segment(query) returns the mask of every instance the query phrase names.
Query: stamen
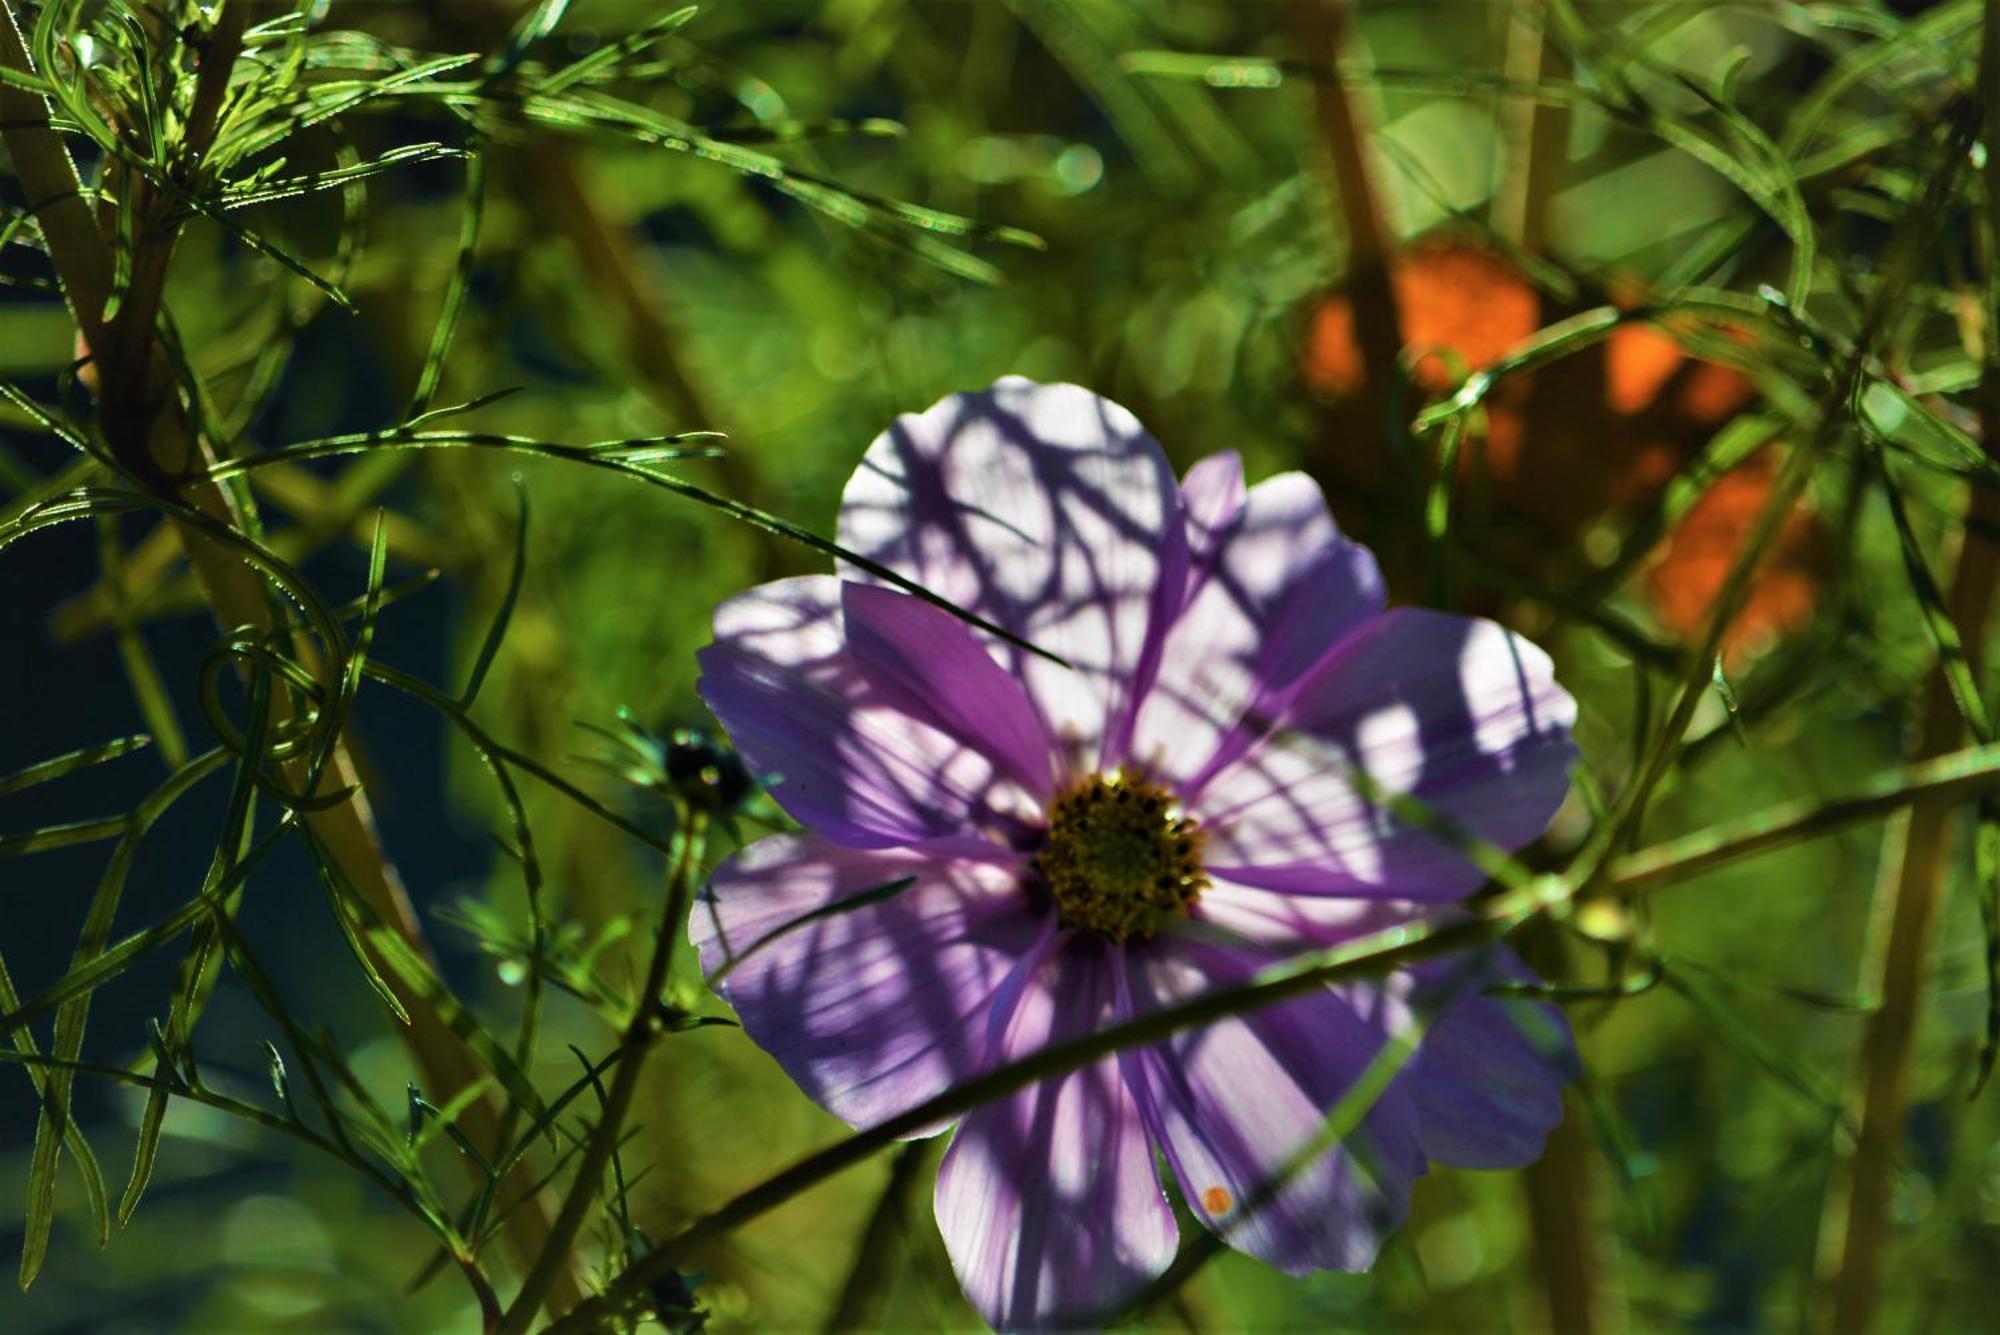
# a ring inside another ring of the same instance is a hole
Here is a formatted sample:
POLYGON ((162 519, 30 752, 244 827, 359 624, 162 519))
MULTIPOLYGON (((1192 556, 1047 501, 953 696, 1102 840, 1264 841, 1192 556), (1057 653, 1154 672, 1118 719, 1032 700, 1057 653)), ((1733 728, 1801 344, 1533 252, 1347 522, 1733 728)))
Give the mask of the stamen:
POLYGON ((1032 862, 1066 926, 1095 931, 1117 942, 1151 937, 1165 920, 1187 911, 1207 883, 1201 864, 1202 833, 1194 820, 1179 813, 1169 790, 1128 768, 1117 773, 1088 777, 1056 798, 1049 810, 1048 841, 1032 862))

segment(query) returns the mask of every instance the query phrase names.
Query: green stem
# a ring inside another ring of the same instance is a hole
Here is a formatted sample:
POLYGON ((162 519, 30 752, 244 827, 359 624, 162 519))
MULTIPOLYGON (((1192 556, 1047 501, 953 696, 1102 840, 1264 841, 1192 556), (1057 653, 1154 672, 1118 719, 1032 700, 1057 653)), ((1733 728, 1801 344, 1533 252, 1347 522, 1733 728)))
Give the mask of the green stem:
MULTIPOLYGON (((1840 1335, 1859 1335, 1872 1327, 1879 1302, 1880 1274, 1891 1231, 1890 1208, 1903 1138, 1929 951, 1950 856, 1957 804, 1936 798, 1919 803, 1911 813, 1896 881, 1880 981, 1881 1007, 1869 1018, 1859 1064, 1863 1122, 1847 1170, 1845 1217, 1828 1257, 1834 1265, 1829 1328, 1840 1335)), ((1973 482, 1962 544, 1944 607, 1965 651, 1967 669, 1976 689, 2000 563, 2000 490, 1973 482)), ((1979 95, 1984 108, 1986 253, 1990 266, 2000 237, 2000 138, 2000 0, 1985 0, 1979 95)), ((1924 756, 1952 751, 1964 733, 1966 718, 1951 686, 1944 654, 1928 689, 1919 747, 1924 756)), ((1989 455, 2000 451, 2000 342, 1992 296, 1995 274, 1986 277, 1983 370, 1979 402, 1982 442, 1989 455)))
MULTIPOLYGON (((1579 1120, 1588 1114, 1579 1100, 1565 1091, 1562 1120, 1550 1132, 1542 1154, 1522 1175, 1532 1242, 1532 1256, 1546 1306, 1549 1330, 1557 1335, 1589 1335, 1601 1327, 1599 1279, 1605 1268, 1598 1230, 1592 1218, 1594 1164, 1590 1139, 1579 1120)), ((1564 938, 1546 919, 1526 927, 1516 944, 1529 967, 1547 978, 1567 975, 1564 938)))
MULTIPOLYGON (((1323 79, 1311 85, 1320 143, 1327 155, 1334 187, 1333 209, 1345 225, 1348 243, 1346 286, 1353 309, 1356 342, 1362 354, 1366 383, 1385 406, 1391 401, 1390 386, 1398 375, 1403 343, 1399 312, 1390 276, 1393 244, 1384 223, 1368 160, 1365 127, 1348 85, 1339 79, 1323 79)), ((1329 69, 1337 69, 1350 32, 1351 16, 1344 0, 1305 0, 1298 9, 1299 36, 1307 49, 1307 60, 1323 60, 1329 69)))
MULTIPOLYGON (((73 160, 50 124, 44 98, 10 84, 0 84, 0 120, 7 149, 37 219, 62 291, 98 368, 101 428, 123 465, 154 488, 170 510, 185 505, 174 527, 218 624, 269 632, 276 626, 267 586, 242 553, 216 535, 258 531, 252 515, 239 513, 232 498, 203 471, 216 467, 210 444, 191 429, 179 402, 154 394, 157 351, 131 365, 111 354, 139 303, 127 299, 117 322, 103 319, 116 273, 111 246, 86 202, 73 160)), ((351 790, 349 801, 311 811, 304 819, 317 840, 366 902, 422 955, 430 953, 397 872, 381 847, 371 807, 344 743, 337 737, 319 774, 319 793, 351 790)), ((405 993, 400 996, 412 1022, 400 1031, 429 1089, 449 1098, 485 1076, 480 1063, 437 1012, 421 998, 405 993)), ((548 1225, 530 1171, 524 1164, 510 1180, 511 1197, 524 1203, 509 1214, 509 1240, 522 1258, 541 1255, 548 1225)), ((34 66, 18 29, 13 0, 0 0, 0 65, 33 76, 34 66)), ((497 1151, 502 1120, 497 1100, 483 1096, 463 1111, 460 1123, 474 1142, 497 1151)), ((147 253, 134 258, 133 275, 151 273, 155 252, 170 252, 176 229, 162 228, 137 238, 147 253)), ((203 103, 220 107, 220 93, 201 93, 228 78, 221 60, 206 66, 196 87, 203 103)), ((567 1273, 552 1300, 558 1306, 582 1293, 567 1273)), ((191 124, 188 146, 200 154, 212 124, 191 124)), ((233 3, 219 17, 225 36, 243 17, 229 18, 233 3)))
MULTIPOLYGON (((1508 140, 1509 172, 1495 196, 1495 229, 1527 254, 1539 256, 1545 252, 1549 205, 1565 166, 1571 118, 1569 106, 1531 94, 1506 98, 1510 122, 1508 140)), ((1548 26, 1553 20, 1545 0, 1541 4, 1517 3, 1509 16, 1505 73, 1510 83, 1533 90, 1547 80, 1568 78, 1570 71, 1566 55, 1549 37, 1548 26)))
POLYGON ((894 1157, 888 1181, 864 1231, 840 1295, 823 1328, 827 1335, 872 1330, 882 1288, 889 1274, 891 1249, 901 1240, 912 1203, 912 1195, 921 1182, 932 1145, 930 1141, 914 1141, 905 1145, 894 1157))
POLYGON ((1603 865, 1643 818, 1649 795, 1675 761, 1696 708, 1711 686, 1712 668, 1723 637, 1749 598, 1753 578, 1782 525, 1809 484, 1817 463, 1844 427, 1846 415, 1866 368, 1926 254, 1932 232, 1956 191, 1960 172, 1980 127, 1975 119, 1963 115, 1947 129, 1943 159, 1884 260, 1882 278, 1846 360, 1820 400, 1818 425, 1806 442, 1795 448, 1759 513, 1756 524, 1715 599, 1699 647, 1690 657, 1674 706, 1642 762, 1638 778, 1622 793, 1612 818, 1603 821, 1581 860, 1587 865, 1603 865))
POLYGON ((498 1335, 524 1335, 558 1277, 570 1270, 572 1246, 616 1150, 652 1040, 660 1033, 658 999, 670 974, 678 942, 685 933, 685 920, 704 842, 705 814, 690 810, 671 875, 667 903, 634 1015, 628 1025, 617 1070, 599 1119, 541 1253, 497 1327, 498 1335))
POLYGON ((1553 877, 1529 882, 1486 903, 1479 916, 1449 921, 1414 922, 1372 933, 1327 950, 1309 953, 1267 970, 1242 986, 1219 990, 1041 1050, 1017 1062, 961 1083, 875 1126, 841 1139, 751 1188, 694 1223, 622 1272, 600 1293, 548 1328, 546 1335, 567 1335, 597 1329, 642 1296, 647 1286, 678 1265, 696 1248, 733 1230, 904 1137, 946 1121, 1036 1082, 1090 1065, 1121 1050, 1151 1044, 1180 1031, 1270 1007, 1339 980, 1382 975, 1418 960, 1466 948, 1503 936, 1568 896, 1564 883, 1553 877))
POLYGON ((1922 803, 1947 808, 2000 788, 2000 745, 1965 749, 1879 775, 1848 796, 1786 803, 1735 822, 1721 824, 1634 853, 1613 863, 1600 886, 1611 894, 1630 896, 1645 894, 1732 861, 1776 849, 1922 803))
MULTIPOLYGON (((1578 1123, 1583 1111, 1577 1099, 1565 1097, 1563 1121, 1552 1130, 1542 1155, 1523 1172, 1533 1259, 1541 1281, 1551 1330, 1567 1335, 1588 1335, 1599 1326, 1599 1278, 1605 1271, 1603 1232, 1591 1225, 1594 1164, 1590 1140, 1578 1123)), ((1523 254, 1538 257, 1544 254, 1550 198, 1564 169, 1571 114, 1568 107, 1533 96, 1509 99, 1508 170, 1493 205, 1497 232, 1512 239, 1523 254)), ((1530 87, 1569 73, 1567 58, 1546 30, 1553 19, 1546 2, 1515 4, 1509 19, 1506 70, 1509 78, 1530 87)), ((1525 932, 1524 956, 1546 976, 1560 976, 1564 942, 1559 934, 1538 923, 1525 932)), ((1545 377, 1536 377, 1530 407, 1531 432, 1546 418, 1571 406, 1552 402, 1545 377)), ((1455 462, 1448 453, 1443 458, 1433 483, 1446 498, 1456 479, 1455 462)), ((1564 314, 1546 294, 1536 291, 1539 328, 1564 314)), ((1443 587, 1450 565, 1440 564, 1438 582, 1443 587)))

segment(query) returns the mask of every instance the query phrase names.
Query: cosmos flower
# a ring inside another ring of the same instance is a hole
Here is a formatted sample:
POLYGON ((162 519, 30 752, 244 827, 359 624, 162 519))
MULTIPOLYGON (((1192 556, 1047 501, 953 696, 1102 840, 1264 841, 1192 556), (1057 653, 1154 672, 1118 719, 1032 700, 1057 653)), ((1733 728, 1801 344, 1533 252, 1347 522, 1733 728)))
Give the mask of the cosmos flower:
MULTIPOLYGON (((1360 790, 1408 794, 1485 840, 1513 849, 1541 834, 1567 791, 1574 707, 1541 651, 1491 622, 1385 606, 1374 559, 1336 531, 1317 486, 1291 473, 1247 489, 1235 454, 1214 454, 1177 482, 1160 447, 1127 411, 1080 388, 1010 378, 899 420, 868 449, 841 502, 840 542, 1066 662, 1038 656, 854 569, 764 584, 722 605, 702 660, 702 694, 802 831, 756 841, 720 867, 692 926, 703 960, 749 1032, 818 1103, 856 1126, 872 1125, 1035 1050, 1248 979, 1273 963, 1400 922, 1449 915, 1484 879, 1453 847, 1398 822, 1360 790)), ((936 1218, 965 1294, 996 1328, 1046 1328, 1082 1322, 1140 1290, 1173 1259, 1179 1228, 1156 1165, 1157 1148, 1194 1217, 1234 1246, 1288 1272, 1367 1268, 1430 1161, 1492 1169, 1530 1162, 1560 1116, 1568 1033, 1552 1009, 1461 984, 1526 972, 1498 946, 1233 1017, 1026 1087, 959 1120, 936 1181, 936 1218), (1422 1025, 1420 1046, 1335 1149, 1295 1162, 1378 1051, 1422 1025)))

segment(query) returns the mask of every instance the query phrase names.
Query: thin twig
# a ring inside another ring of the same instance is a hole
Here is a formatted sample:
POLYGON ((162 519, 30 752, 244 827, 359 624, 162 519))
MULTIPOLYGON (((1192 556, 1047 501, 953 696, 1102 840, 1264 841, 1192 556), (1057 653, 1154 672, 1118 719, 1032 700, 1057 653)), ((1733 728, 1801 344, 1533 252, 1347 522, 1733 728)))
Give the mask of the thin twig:
POLYGON ((524 1335, 557 1278, 572 1267, 571 1248, 619 1142, 652 1040, 662 1031, 658 1000, 671 969, 677 943, 685 933, 685 919, 704 841, 705 817, 700 811, 689 811, 670 882, 667 903, 634 1014, 625 1033, 620 1060, 600 1116, 544 1247, 498 1326, 499 1335, 524 1335))
MULTIPOLYGON (((1348 241, 1346 289, 1352 304, 1356 342, 1362 355, 1365 385, 1385 406, 1395 399, 1389 388, 1398 376, 1403 342, 1399 313, 1390 273, 1394 247, 1383 219, 1368 160, 1364 122, 1346 82, 1322 79, 1312 84, 1319 140, 1327 155, 1335 188, 1334 209, 1344 223, 1348 241)), ((1344 0, 1306 0, 1298 9, 1299 36, 1307 47, 1307 58, 1336 68, 1348 38, 1351 18, 1344 0)))
MULTIPOLYGON (((1542 1155, 1524 1169, 1523 1178, 1534 1263, 1540 1277, 1550 1329, 1563 1335, 1588 1335, 1599 1327, 1599 1278, 1605 1271, 1605 1232, 1591 1223, 1595 1163, 1590 1140, 1578 1123, 1584 1111, 1578 1099, 1565 1095, 1563 1120, 1550 1132, 1542 1155)), ((1523 254, 1539 257, 1545 252, 1549 203, 1564 167, 1571 116, 1568 106, 1533 97, 1506 99, 1509 170, 1495 194, 1495 231, 1511 238, 1523 254)), ((1507 74, 1528 87, 1569 74, 1567 56, 1550 36, 1548 5, 1522 2, 1513 6, 1508 21, 1507 74)), ((1560 935, 1537 923, 1522 946, 1529 960, 1544 976, 1560 976, 1564 942, 1560 935)), ((1541 427, 1543 419, 1575 411, 1546 376, 1536 376, 1529 408, 1531 432, 1541 427)), ((1546 293, 1536 289, 1537 328, 1546 327, 1563 314, 1546 293)), ((1450 486, 1453 479, 1446 474, 1439 485, 1450 486)))
POLYGON ((925 1166, 933 1147, 931 1141, 919 1140, 905 1145, 894 1157, 888 1180, 863 1233, 841 1293, 823 1328, 827 1335, 872 1330, 893 1249, 903 1237, 914 1190, 923 1181, 925 1166))
POLYGON ((970 1079, 876 1125, 843 1138, 747 1190, 630 1265, 600 1293, 549 1327, 545 1335, 569 1335, 599 1329, 699 1246, 728 1233, 900 1139, 1040 1081, 1081 1068, 1123 1050, 1143 1046, 1226 1017, 1252 1013, 1317 990, 1336 980, 1381 976, 1417 961, 1464 949, 1506 934, 1568 898, 1560 878, 1532 878, 1483 905, 1480 915, 1449 921, 1414 922, 1357 937, 1336 947, 1303 955, 1266 971, 1241 986, 1220 989, 1038 1051, 1017 1062, 970 1079))
POLYGON ((1733 861, 1831 833, 1866 820, 1882 818, 1921 802, 1949 808, 2000 789, 2000 745, 1966 749, 1884 773, 1847 796, 1789 803, 1639 851, 1614 862, 1599 887, 1606 892, 1627 897, 1645 894, 1733 861))
MULTIPOLYGON (((1847 1168, 1844 1227, 1826 1255, 1833 1266, 1830 1329, 1840 1335, 1860 1335, 1872 1326, 1879 1298, 1879 1277, 1890 1228, 1890 1203, 1903 1136, 1927 962, 1948 863, 1958 805, 1944 799, 1916 804, 1910 814, 1882 960, 1879 1007, 1867 1024, 1860 1057, 1862 1126, 1847 1168)), ((2000 489, 1972 485, 1961 547, 1945 605, 1977 684, 2000 563, 2000 489)), ((1985 0, 1979 95, 1984 108, 1986 254, 1991 265, 2000 236, 2000 156, 1991 151, 2000 119, 2000 0, 1985 0)), ((1990 456, 2000 452, 2000 334, 1991 293, 1995 275, 1987 272, 1983 304, 1986 314, 1979 408, 1982 444, 1990 456)), ((1932 757, 1955 749, 1965 732, 1965 721, 1941 661, 1928 686, 1919 752, 1932 757)))

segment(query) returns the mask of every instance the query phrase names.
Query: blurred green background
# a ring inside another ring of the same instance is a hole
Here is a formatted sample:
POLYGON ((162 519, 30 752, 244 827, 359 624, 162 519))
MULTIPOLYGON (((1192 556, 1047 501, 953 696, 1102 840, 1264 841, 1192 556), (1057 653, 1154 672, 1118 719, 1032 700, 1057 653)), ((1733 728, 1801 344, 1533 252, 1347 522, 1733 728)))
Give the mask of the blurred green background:
MULTIPOLYGON (((1324 481, 1345 524, 1381 550, 1399 596, 1499 616, 1548 645, 1582 707, 1580 792, 1534 857, 1555 866, 1630 772, 1772 475, 1762 443, 1795 441, 1818 387, 1812 331, 1850 337, 1896 223, 1938 167, 1934 129, 1973 76, 1978 6, 1383 1, 1349 8, 1344 34, 1307 0, 749 0, 711 5, 655 48, 626 96, 715 131, 777 129, 780 160, 855 191, 1025 229, 1039 248, 847 224, 729 166, 610 135, 493 134, 476 248, 438 403, 522 387, 471 419, 483 428, 568 443, 715 428, 725 457, 674 466, 699 484, 830 534, 839 487, 890 418, 1008 373, 1080 382, 1132 408, 1181 467, 1221 447, 1242 451, 1252 479, 1303 466, 1324 481), (1607 301, 1629 312, 1689 282, 1745 298, 1732 320, 1709 310, 1577 350, 1470 419, 1448 544, 1424 528, 1436 442, 1406 429, 1422 402, 1569 313, 1607 301), (1339 97, 1356 116, 1411 373, 1366 364, 1353 197, 1329 165, 1339 97), (1760 199, 1794 188, 1820 248, 1793 324, 1753 305, 1761 285, 1787 286, 1798 246, 1760 199), (1138 52, 1261 58, 1187 78, 1138 52), (1282 62, 1326 69, 1335 35, 1354 78, 1337 94, 1282 62), (1586 92, 1557 107, 1507 91, 1541 79, 1586 92), (1825 117, 1801 143, 1786 128, 1818 97, 1825 117)), ((1865 1013, 1884 827, 1871 823, 1661 890, 1610 924, 1610 947, 1551 930, 1527 945, 1551 977, 1630 992, 1572 1004, 1587 1069, 1548 1161, 1525 1175, 1434 1172, 1373 1273, 1289 1279, 1227 1254, 1142 1321, 1158 1330, 1546 1330, 1550 1284, 1582 1286, 1602 1330, 1788 1331, 1812 1320, 1865 1013)), ((655 729, 702 723, 693 662, 719 598, 825 558, 665 493, 561 462, 469 451, 387 452, 258 474, 270 532, 335 601, 361 594, 376 507, 386 507, 391 581, 434 567, 444 578, 383 613, 378 655, 434 682, 462 682, 512 570, 518 478, 531 504, 523 589, 476 715, 482 727, 657 829, 664 811, 586 763, 621 706, 655 729)), ((153 1190, 107 1251, 94 1248, 69 1175, 51 1257, 30 1294, 0 1288, 0 1330, 472 1330, 478 1314, 451 1273, 407 1293, 430 1247, 419 1228, 333 1164, 224 1116, 176 1101, 153 1190)), ((1889 511, 1850 440, 1820 467, 1721 666, 1740 717, 1713 693, 1643 825, 1650 843, 1788 800, 1844 793, 1904 757, 1932 651, 1889 511)), ((243 402, 241 450, 394 424, 408 403, 461 248, 464 164, 446 160, 373 177, 347 314, 208 224, 191 226, 174 261, 167 302, 221 402, 243 402)), ((1994 1099, 1966 1100, 1986 1021, 1985 940, 1970 847, 1953 844, 1897 1178, 1880 1330, 1989 1329, 2000 1262, 2000 1157, 1994 1099)), ((847 1312, 864 1328, 974 1329, 930 1220, 931 1141, 838 1176, 703 1255, 698 1295, 717 1331, 821 1328, 840 1303, 872 1218, 888 1226, 847 1312)), ((519 1003, 520 871, 488 839, 505 821, 489 778, 441 718, 372 687, 358 703, 356 741, 386 835, 451 978, 498 1029, 519 1003)), ((737 1031, 710 1027, 658 1045, 625 1153, 635 1225, 657 1238, 842 1132, 737 1031)), ((143 726, 102 596, 100 539, 76 525, 0 557, 0 770, 143 726)), ((410 1070, 298 858, 259 872, 243 914, 301 1017, 331 1028, 382 1100, 399 1108, 410 1070)), ((620 985, 663 895, 660 857, 543 786, 524 790, 555 911, 620 985)), ((1979 259, 1967 210, 1951 206, 1882 356, 1950 422, 1977 373, 1979 259)), ((24 996, 60 976, 102 853, 84 848, 3 864, 0 944, 24 996)), ((193 684, 214 625, 136 516, 116 533, 142 578, 135 615, 183 724, 200 733, 193 684)), ((427 52, 500 50, 520 8, 497 0, 336 4, 318 20, 427 52)), ((192 798, 149 842, 124 911, 135 926, 183 901, 204 871, 223 795, 192 798)), ((48 291, 0 288, 0 376, 56 398, 75 335, 48 291)), ((0 806, 6 830, 123 809, 160 777, 145 754, 0 806)), ((266 1016, 225 980, 197 1043, 215 1084, 263 1099, 266 1016)), ((104 1062, 140 1060, 174 963, 163 957, 124 975, 100 996, 88 1052, 104 1062)), ((1957 542, 1966 485, 1942 469, 1897 474, 1918 542, 1937 569, 1957 542)), ((533 58, 573 60, 659 18, 653 6, 578 0, 533 58)), ((613 1033, 589 1005, 554 997, 536 1077, 558 1090, 613 1033)), ((263 209, 258 222, 316 265, 333 262, 338 210, 316 195, 263 209)), ((0 1083, 0 1201, 21 1198, 37 1104, 25 1078, 0 1083)), ((119 1182, 139 1098, 86 1083, 78 1112, 119 1182)), ((415 104, 346 124, 365 156, 463 129, 415 104)), ((10 422, 3 435, 10 497, 67 462, 62 446, 10 422)))

